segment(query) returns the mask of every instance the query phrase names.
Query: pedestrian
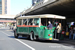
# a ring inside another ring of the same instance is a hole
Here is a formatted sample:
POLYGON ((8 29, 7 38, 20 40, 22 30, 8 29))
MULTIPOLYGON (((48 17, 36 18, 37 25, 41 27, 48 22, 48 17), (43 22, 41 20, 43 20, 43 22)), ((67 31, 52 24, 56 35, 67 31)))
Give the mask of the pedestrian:
POLYGON ((69 28, 67 24, 66 27, 66 32, 69 32, 69 28))
POLYGON ((70 30, 69 39, 71 39, 73 34, 73 28, 71 26, 70 30))
POLYGON ((52 29, 53 27, 53 26, 49 20, 48 23, 49 25, 47 27, 48 29, 52 29))
POLYGON ((74 24, 73 31, 73 41, 75 38, 75 26, 74 24))
POLYGON ((69 27, 70 26, 66 25, 66 30, 65 37, 67 38, 69 35, 69 27))
POLYGON ((57 38, 58 40, 61 36, 61 32, 62 30, 61 27, 62 29, 61 23, 59 23, 56 29, 57 29, 57 38))

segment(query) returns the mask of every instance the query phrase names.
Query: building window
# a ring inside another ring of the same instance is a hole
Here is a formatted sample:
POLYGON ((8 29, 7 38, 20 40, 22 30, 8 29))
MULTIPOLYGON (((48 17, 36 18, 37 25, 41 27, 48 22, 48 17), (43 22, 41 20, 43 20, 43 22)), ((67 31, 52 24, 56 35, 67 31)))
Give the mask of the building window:
POLYGON ((7 0, 5 0, 5 14, 7 14, 7 0))
POLYGON ((2 14, 2 0, 0 0, 0 14, 2 14))

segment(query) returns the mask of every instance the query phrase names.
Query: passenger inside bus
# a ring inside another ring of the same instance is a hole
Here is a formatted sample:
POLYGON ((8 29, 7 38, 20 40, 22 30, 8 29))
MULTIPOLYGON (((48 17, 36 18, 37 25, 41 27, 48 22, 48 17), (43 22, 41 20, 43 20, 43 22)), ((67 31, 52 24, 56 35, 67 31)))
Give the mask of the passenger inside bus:
POLYGON ((30 25, 31 25, 31 23, 27 24, 30 25))
POLYGON ((48 29, 52 29, 53 27, 53 26, 50 21, 48 21, 49 25, 47 27, 48 29))
POLYGON ((23 25, 27 25, 27 19, 23 19, 23 25))
POLYGON ((35 23, 32 24, 35 25, 35 23))

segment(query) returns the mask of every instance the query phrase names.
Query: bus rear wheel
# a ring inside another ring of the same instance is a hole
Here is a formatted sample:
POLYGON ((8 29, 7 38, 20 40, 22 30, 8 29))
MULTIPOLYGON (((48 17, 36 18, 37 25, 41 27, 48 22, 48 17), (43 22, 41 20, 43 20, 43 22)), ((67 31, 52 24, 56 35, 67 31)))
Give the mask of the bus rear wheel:
POLYGON ((14 32, 14 37, 17 38, 18 38, 18 34, 16 33, 16 29, 14 32))
POLYGON ((30 34, 30 40, 32 40, 33 42, 34 38, 34 33, 32 31, 30 34))

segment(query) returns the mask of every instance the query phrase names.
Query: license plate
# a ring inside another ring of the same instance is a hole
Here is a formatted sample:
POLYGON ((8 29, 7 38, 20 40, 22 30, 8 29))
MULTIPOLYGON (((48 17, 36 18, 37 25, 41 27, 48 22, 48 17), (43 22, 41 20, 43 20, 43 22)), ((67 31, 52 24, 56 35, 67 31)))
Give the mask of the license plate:
POLYGON ((49 40, 52 40, 52 38, 49 38, 49 40))

